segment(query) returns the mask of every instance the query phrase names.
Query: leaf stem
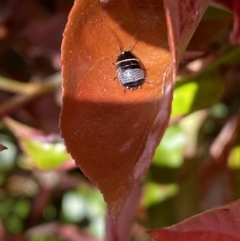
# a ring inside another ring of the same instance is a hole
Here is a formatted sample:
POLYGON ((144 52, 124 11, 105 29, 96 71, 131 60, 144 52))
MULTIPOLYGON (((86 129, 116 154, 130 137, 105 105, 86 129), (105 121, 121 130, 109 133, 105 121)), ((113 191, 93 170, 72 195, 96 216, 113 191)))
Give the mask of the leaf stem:
POLYGON ((46 78, 40 83, 21 83, 17 81, 9 79, 2 77, 0 77, 0 89, 3 89, 9 91, 19 93, 9 98, 5 103, 1 103, 0 110, 0 116, 6 115, 8 113, 28 103, 32 100, 42 95, 55 91, 60 85, 61 79, 61 75, 60 72, 57 73, 46 78))

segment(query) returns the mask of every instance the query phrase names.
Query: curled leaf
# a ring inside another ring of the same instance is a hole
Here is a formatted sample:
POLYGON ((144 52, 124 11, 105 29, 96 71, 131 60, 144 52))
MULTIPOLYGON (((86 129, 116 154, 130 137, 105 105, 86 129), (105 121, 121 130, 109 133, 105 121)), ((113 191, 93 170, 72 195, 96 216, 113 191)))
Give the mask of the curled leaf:
MULTIPOLYGON (((202 1, 204 8, 192 15, 191 21, 184 22, 185 16, 196 12, 195 8, 191 11, 191 6, 186 15, 180 15, 184 8, 179 5, 178 1, 136 0, 121 1, 115 0, 95 1, 77 0, 71 12, 65 29, 62 47, 63 101, 60 124, 62 136, 65 141, 68 150, 86 176, 101 190, 108 205, 111 216, 116 218, 127 198, 146 172, 150 164, 156 148, 167 126, 169 119, 174 80, 179 59, 199 21, 208 1, 202 1), (119 44, 112 31, 115 32, 123 46, 123 50, 131 50, 144 67, 146 74, 146 79, 141 89, 132 90, 126 90, 116 78, 116 69, 113 65, 120 53, 119 44), (174 19, 176 14, 177 21, 181 20, 178 24, 174 19)), ((198 5, 190 1, 193 7, 199 7, 198 5)), ((182 5, 190 4, 188 1, 182 5)))

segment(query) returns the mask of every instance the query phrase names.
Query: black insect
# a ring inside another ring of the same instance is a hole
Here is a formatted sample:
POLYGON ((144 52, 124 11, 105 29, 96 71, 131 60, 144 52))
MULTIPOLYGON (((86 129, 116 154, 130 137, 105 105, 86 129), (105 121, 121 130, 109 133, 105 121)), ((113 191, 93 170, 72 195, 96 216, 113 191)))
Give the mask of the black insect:
POLYGON ((117 76, 120 82, 125 88, 130 89, 135 89, 141 86, 145 81, 145 73, 138 58, 132 53, 133 46, 131 47, 130 47, 129 51, 125 51, 123 50, 123 46, 119 38, 115 32, 111 29, 110 29, 117 41, 119 45, 120 50, 120 54, 117 58, 115 66, 116 66, 116 68, 117 76))

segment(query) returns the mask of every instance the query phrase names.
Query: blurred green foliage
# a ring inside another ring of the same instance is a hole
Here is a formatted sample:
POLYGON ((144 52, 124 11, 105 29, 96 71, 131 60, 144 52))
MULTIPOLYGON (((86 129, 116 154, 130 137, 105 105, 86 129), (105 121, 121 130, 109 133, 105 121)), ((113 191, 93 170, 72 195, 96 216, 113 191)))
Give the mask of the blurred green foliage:
MULTIPOLYGON (((142 197, 136 217, 136 221, 145 228, 155 228, 171 225, 183 219, 200 212, 240 197, 240 132, 238 126, 232 137, 225 136, 221 142, 218 138, 226 126, 234 116, 239 116, 240 97, 240 71, 240 46, 231 46, 228 40, 231 28, 228 20, 233 15, 225 10, 210 7, 206 13, 203 20, 189 45, 189 50, 202 51, 204 55, 190 59, 183 59, 179 69, 179 75, 176 83, 172 107, 172 113, 169 127, 166 131, 155 153, 152 165, 142 185, 142 197), (212 147, 215 142, 220 147, 218 159, 213 154, 212 147), (203 66, 196 71, 190 66, 195 60, 203 66), (202 33, 209 29, 208 36, 202 33), (215 28, 216 32, 210 29, 215 28)), ((10 128, 4 118, 0 124, 0 143, 9 149, 0 152, 0 222, 10 235, 26 234, 29 241, 62 241, 67 239, 61 237, 57 232, 53 235, 36 231, 34 228, 51 223, 59 223, 63 225, 71 225, 101 239, 104 235, 106 207, 102 197, 98 190, 91 185, 78 168, 71 164, 69 169, 63 166, 69 163, 70 157, 60 139, 60 134, 56 131, 58 124, 59 106, 51 104, 56 97, 53 93, 45 99, 39 99, 30 103, 26 107, 9 114, 14 119, 21 123, 31 126, 33 133, 27 137, 18 133, 10 128), (54 133, 58 138, 54 141, 48 141, 49 133, 54 133), (33 135, 35 131, 42 131, 41 135, 33 135), (56 113, 57 119, 51 116, 56 113)), ((26 49, 29 48, 17 38, 6 44, 0 60, 4 64, 0 71, 1 75, 8 75, 25 83, 32 76, 47 76, 56 70, 53 66, 49 66, 53 61, 46 53, 54 53, 44 49, 42 54, 35 59, 28 57, 26 49)), ((42 6, 35 6, 39 11, 39 15, 53 14, 59 11, 58 7, 62 10, 65 1, 61 2, 61 7, 50 1, 42 6)), ((10 96, 2 91, 0 95, 0 100, 10 96)), ((24 132, 19 125, 18 130, 24 132)))

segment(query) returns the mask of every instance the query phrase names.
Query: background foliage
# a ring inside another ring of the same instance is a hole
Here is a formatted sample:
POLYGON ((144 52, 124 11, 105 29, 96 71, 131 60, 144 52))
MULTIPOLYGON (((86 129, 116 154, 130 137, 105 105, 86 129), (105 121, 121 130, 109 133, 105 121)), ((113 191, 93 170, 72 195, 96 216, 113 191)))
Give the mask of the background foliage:
MULTIPOLYGON (((81 237, 85 240, 98 240, 104 236, 104 231, 106 207, 98 190, 89 183, 67 153, 59 134, 58 121, 61 105, 60 46, 64 27, 73 2, 69 0, 56 0, 46 1, 42 0, 10 1, 0 2, 1 19, 0 32, 0 116, 0 143, 8 149, 0 152, 0 240, 29 240, 33 241, 56 240, 79 240, 75 237, 81 237)), ((142 195, 132 230, 133 240, 150 240, 144 229, 167 226, 203 211, 240 198, 240 138, 239 134, 240 72, 240 47, 231 45, 229 38, 232 27, 233 13, 210 5, 188 47, 187 51, 180 65, 178 79, 175 89, 170 125, 157 149, 150 169, 142 184, 142 195)))

